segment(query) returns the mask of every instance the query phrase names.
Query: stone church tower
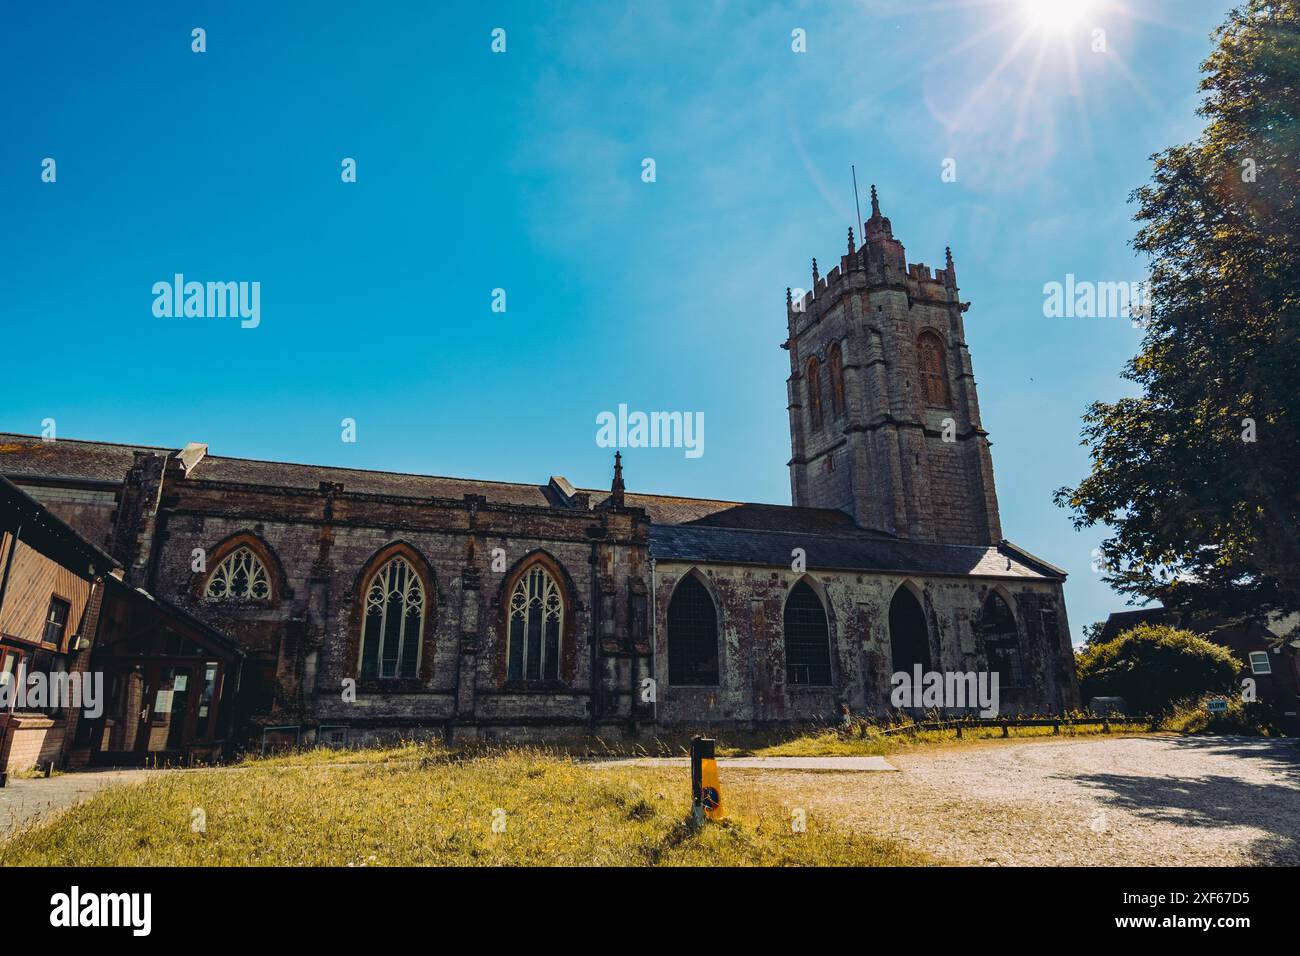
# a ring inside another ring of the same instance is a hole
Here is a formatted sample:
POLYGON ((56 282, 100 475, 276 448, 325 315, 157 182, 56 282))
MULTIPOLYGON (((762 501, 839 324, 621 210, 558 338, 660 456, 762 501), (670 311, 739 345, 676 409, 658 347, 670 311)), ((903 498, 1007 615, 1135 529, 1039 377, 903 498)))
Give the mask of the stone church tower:
POLYGON ((990 545, 1002 540, 988 437, 981 425, 975 381, 962 318, 970 303, 960 302, 951 252, 942 271, 907 262, 903 246, 893 235, 890 220, 882 216, 874 185, 863 245, 855 249, 853 229, 849 229, 847 255, 823 278, 814 259, 812 290, 797 299, 787 292, 788 336, 782 347, 791 353, 788 393, 792 454, 789 466, 795 506, 833 508, 848 512, 862 526, 887 531, 907 540, 947 544, 990 545))

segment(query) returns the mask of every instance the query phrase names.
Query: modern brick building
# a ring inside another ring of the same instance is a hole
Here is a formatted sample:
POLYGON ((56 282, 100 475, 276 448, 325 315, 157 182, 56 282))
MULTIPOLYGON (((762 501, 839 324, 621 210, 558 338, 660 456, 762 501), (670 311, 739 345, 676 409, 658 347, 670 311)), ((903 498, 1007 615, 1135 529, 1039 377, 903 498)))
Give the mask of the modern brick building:
POLYGON ((124 581, 122 565, 12 483, 0 477, 0 683, 0 773, 101 763, 112 764, 165 760, 189 763, 219 758, 227 749, 237 712, 235 702, 244 652, 202 621, 124 581))
POLYGON ((49 675, 53 673, 79 680, 85 670, 100 621, 107 581, 119 570, 116 562, 102 550, 90 544, 40 504, 12 484, 0 478, 0 678, 4 692, 0 715, 0 773, 61 764, 78 723, 81 708, 58 705, 60 682, 52 690, 49 675), (28 674, 39 674, 43 685, 30 702, 18 687, 28 674))
POLYGON ((618 460, 609 490, 578 489, 562 477, 522 485, 250 460, 214 455, 200 442, 169 448, 0 435, 0 470, 123 564, 127 580, 200 620, 246 653, 239 699, 253 726, 275 726, 303 741, 439 733, 455 735, 738 725, 830 719, 843 705, 860 714, 888 711, 891 675, 897 670, 999 671, 1004 711, 1056 712, 1079 704, 1060 571, 1002 539, 987 435, 982 427, 951 255, 942 271, 908 264, 874 193, 863 247, 855 247, 852 231, 841 262, 804 297, 787 296, 792 507, 628 493, 618 460))

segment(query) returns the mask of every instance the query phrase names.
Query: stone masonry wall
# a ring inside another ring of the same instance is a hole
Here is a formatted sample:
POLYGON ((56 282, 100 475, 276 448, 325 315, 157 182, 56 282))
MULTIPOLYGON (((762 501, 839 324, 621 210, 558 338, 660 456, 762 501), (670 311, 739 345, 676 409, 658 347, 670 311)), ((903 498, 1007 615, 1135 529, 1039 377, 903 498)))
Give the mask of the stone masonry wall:
POLYGON ((878 210, 868 224, 868 241, 860 250, 852 247, 826 278, 817 277, 808 295, 787 305, 788 335, 784 346, 790 352, 791 374, 787 383, 791 432, 791 488, 795 505, 844 509, 861 524, 914 540, 975 544, 997 543, 1002 537, 987 438, 982 426, 962 315, 968 306, 960 301, 952 258, 937 272, 921 264, 907 265, 903 248, 878 210), (916 345, 924 331, 932 331, 943 341, 949 408, 926 407, 916 345), (846 408, 836 416, 827 368, 830 350, 837 343, 843 355, 846 408), (821 426, 814 428, 808 362, 815 357, 820 364, 821 426))
POLYGON ((888 612, 895 590, 906 585, 920 593, 930 635, 932 667, 944 671, 983 671, 986 664, 978 623, 983 603, 993 588, 1009 603, 1017 618, 1025 667, 1038 691, 1019 695, 1003 694, 1003 712, 1050 712, 1078 705, 1062 590, 1056 582, 1004 582, 971 578, 855 574, 850 572, 817 572, 806 575, 775 569, 663 562, 657 566, 655 656, 659 723, 693 725, 834 719, 841 701, 855 713, 881 715, 888 711, 892 672, 888 612), (704 576, 718 611, 720 638, 720 684, 715 688, 671 686, 668 682, 668 608, 674 585, 694 568, 704 576), (786 596, 800 578, 807 578, 827 609, 832 648, 832 688, 787 687, 782 622, 786 596), (1045 632, 1043 612, 1055 613, 1055 633, 1045 632))

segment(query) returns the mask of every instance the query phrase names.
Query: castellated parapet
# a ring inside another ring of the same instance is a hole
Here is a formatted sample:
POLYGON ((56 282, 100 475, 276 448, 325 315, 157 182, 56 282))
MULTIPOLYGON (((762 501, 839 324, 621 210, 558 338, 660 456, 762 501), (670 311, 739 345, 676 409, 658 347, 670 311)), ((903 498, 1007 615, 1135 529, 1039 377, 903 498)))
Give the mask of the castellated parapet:
POLYGON ((942 270, 907 262, 903 244, 893 237, 891 221, 882 215, 873 186, 871 218, 864 224, 865 242, 857 248, 850 229, 847 251, 827 276, 821 276, 814 259, 812 288, 798 300, 787 294, 787 340, 781 345, 790 352, 791 370, 788 386, 792 455, 789 464, 793 499, 796 506, 840 508, 860 523, 911 540, 956 544, 992 544, 1002 539, 987 431, 983 430, 963 317, 970 305, 961 301, 951 251, 942 270))

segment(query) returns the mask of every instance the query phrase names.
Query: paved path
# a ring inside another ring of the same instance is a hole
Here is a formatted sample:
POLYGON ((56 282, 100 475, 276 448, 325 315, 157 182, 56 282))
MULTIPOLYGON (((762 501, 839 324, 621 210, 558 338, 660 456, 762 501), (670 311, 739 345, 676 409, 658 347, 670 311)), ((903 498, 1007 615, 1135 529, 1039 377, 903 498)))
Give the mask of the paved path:
MULTIPOLYGON (((898 770, 884 756, 828 756, 824 757, 752 757, 718 758, 719 770, 821 771, 826 772, 852 772, 893 771, 898 770)), ((689 767, 690 758, 635 758, 597 761, 591 765, 598 768, 635 766, 640 767, 689 767)))
POLYGON ((958 747, 891 755, 900 772, 892 774, 805 774, 739 771, 730 775, 734 783, 840 825, 896 839, 941 858, 976 865, 1300 865, 1300 753, 1294 740, 1147 736, 958 747))
POLYGON ((0 841, 7 839, 21 828, 48 814, 60 811, 83 801, 108 786, 144 780, 147 776, 164 771, 133 769, 65 773, 48 778, 18 779, 11 776, 6 787, 0 789, 0 841))

